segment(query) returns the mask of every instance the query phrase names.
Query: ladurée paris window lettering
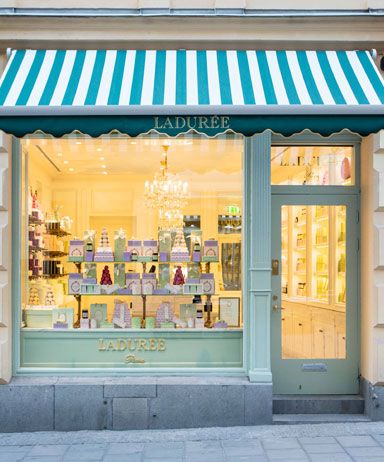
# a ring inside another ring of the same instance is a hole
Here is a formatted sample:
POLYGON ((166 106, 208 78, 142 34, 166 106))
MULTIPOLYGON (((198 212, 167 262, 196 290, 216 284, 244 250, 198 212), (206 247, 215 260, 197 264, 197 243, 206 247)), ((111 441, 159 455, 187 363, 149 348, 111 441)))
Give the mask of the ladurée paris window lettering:
POLYGON ((156 116, 154 118, 154 128, 157 129, 230 129, 230 116, 218 116, 214 115, 212 116, 166 116, 162 117, 156 116))

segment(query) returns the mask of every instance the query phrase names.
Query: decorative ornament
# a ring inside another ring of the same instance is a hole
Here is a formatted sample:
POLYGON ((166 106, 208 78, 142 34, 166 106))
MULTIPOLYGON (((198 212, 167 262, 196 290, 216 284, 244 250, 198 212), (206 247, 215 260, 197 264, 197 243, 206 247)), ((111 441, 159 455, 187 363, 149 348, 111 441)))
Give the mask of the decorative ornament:
POLYGON ((112 285, 112 281, 108 265, 106 265, 103 270, 100 282, 101 285, 112 285))
POLYGON ((177 266, 174 277, 173 281, 173 285, 183 285, 185 282, 184 277, 181 266, 177 266))

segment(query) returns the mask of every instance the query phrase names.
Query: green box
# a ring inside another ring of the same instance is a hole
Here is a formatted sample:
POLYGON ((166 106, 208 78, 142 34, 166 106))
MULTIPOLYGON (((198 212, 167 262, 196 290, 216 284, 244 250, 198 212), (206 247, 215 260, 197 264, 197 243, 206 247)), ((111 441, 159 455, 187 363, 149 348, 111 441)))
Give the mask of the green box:
POLYGON ((126 279, 125 270, 125 264, 123 263, 115 263, 114 266, 114 284, 118 284, 121 287, 125 287, 126 283, 125 277, 126 279))
POLYGON ((74 318, 74 309, 72 308, 62 307, 64 308, 53 308, 52 311, 52 327, 55 328, 64 328, 59 326, 61 325, 62 327, 65 323, 66 324, 68 329, 72 329, 73 328, 74 318))
POLYGON ((140 329, 141 327, 141 323, 142 319, 139 317, 132 317, 131 323, 131 327, 134 329, 140 329))
POLYGON ((197 304, 180 304, 180 308, 179 317, 181 320, 186 322, 190 318, 196 318, 197 310, 197 304))
POLYGON ((26 327, 33 328, 52 328, 52 309, 25 309, 24 312, 25 317, 26 327))
POLYGON ((159 248, 159 254, 162 252, 166 252, 170 254, 172 246, 172 235, 170 231, 164 230, 160 230, 158 234, 159 248))
POLYGON ((188 279, 200 279, 201 273, 201 268, 199 263, 187 263, 187 275, 188 279))
POLYGON ((126 249, 126 239, 121 237, 116 237, 115 235, 114 244, 114 260, 120 262, 124 260, 123 255, 123 254, 126 249))
POLYGON ((107 304, 103 303, 99 304, 91 304, 90 307, 90 319, 95 319, 97 324, 97 327, 100 327, 101 323, 107 321, 107 304))
POLYGON ((170 283, 170 265, 168 264, 159 264, 159 281, 158 286, 159 288, 163 288, 168 284, 170 283))
POLYGON ((84 276, 85 279, 97 279, 97 264, 95 263, 85 263, 85 267, 84 276))

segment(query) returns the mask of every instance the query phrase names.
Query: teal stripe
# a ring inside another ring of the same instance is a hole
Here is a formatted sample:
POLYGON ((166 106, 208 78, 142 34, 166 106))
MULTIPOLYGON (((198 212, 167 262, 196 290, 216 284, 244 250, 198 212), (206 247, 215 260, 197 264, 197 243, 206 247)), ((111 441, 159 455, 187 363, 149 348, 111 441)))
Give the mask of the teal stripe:
POLYGON ((275 92, 267 59, 265 51, 256 51, 256 55, 260 71, 261 79, 265 96, 266 104, 277 104, 277 100, 275 92))
POLYGON ((116 59, 113 73, 111 82, 111 86, 107 105, 118 105, 120 97, 121 91, 122 82, 124 71, 126 56, 126 51, 122 50, 118 50, 116 54, 116 59))
POLYGON ((301 103, 297 92, 289 65, 287 55, 285 51, 276 51, 276 54, 284 85, 290 104, 299 104, 301 103))
POLYGON ((221 99, 221 104, 232 104, 231 88, 230 84, 228 64, 226 51, 220 50, 216 52, 217 54, 218 71, 221 99))
POLYGON ((237 51, 237 56, 243 95, 245 104, 255 104, 255 96, 253 90, 252 83, 249 66, 248 59, 246 51, 237 51))
POLYGON ((59 77, 62 68, 66 53, 64 50, 57 50, 55 57, 48 79, 42 95, 39 102, 39 106, 49 105, 56 87, 59 77))
POLYGON ((156 62, 155 71, 154 84, 153 105, 163 105, 164 103, 165 76, 166 60, 166 51, 161 50, 156 52, 156 62))
POLYGON ((83 67, 86 54, 86 50, 80 50, 76 51, 76 55, 70 77, 63 99, 62 104, 63 106, 68 105, 72 105, 76 92, 81 75, 83 67))
POLYGON ((207 64, 207 60, 206 51, 196 51, 197 69, 198 91, 198 103, 201 105, 206 105, 210 104, 209 96, 208 77, 207 64))
POLYGON ((98 93, 100 87, 101 79, 106 57, 106 50, 99 50, 96 52, 96 56, 93 69, 91 78, 87 94, 85 100, 84 105, 95 105, 98 93))
POLYGON ((27 102, 32 91, 38 75, 45 57, 46 51, 44 50, 37 50, 34 59, 27 76, 22 89, 16 102, 16 106, 25 105, 27 102))
POLYGON ((372 85, 378 97, 382 104, 384 104, 384 86, 382 81, 374 69, 374 65, 368 55, 368 52, 360 51, 356 52, 358 58, 372 85))
POLYGON ((351 88, 359 104, 370 104, 363 90, 349 61, 345 51, 337 51, 336 53, 339 60, 341 66, 351 88))
POLYGON ((9 67, 0 88, 0 105, 3 105, 7 97, 9 92, 18 72, 22 62, 26 53, 25 49, 20 51, 16 51, 9 67))
POLYGON ((130 105, 139 105, 141 101, 141 97, 143 84, 144 71, 145 63, 145 50, 137 50, 136 53, 134 69, 130 99, 130 105))
POLYGON ((338 104, 347 104, 340 89, 338 85, 333 72, 330 65, 325 51, 317 51, 318 60, 328 86, 334 100, 338 104))
POLYGON ((304 81, 305 81, 306 87, 313 104, 324 104, 319 92, 311 70, 306 53, 305 51, 297 51, 296 53, 304 81))
POLYGON ((186 80, 186 50, 178 50, 176 53, 176 104, 186 104, 187 83, 186 80))

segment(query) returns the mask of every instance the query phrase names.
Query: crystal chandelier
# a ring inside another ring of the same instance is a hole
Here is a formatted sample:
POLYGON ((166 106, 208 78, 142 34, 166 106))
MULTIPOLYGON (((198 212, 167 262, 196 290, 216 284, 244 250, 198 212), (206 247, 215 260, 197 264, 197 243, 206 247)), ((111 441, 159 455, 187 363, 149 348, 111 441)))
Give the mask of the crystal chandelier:
POLYGON ((160 163, 160 171, 156 173, 152 181, 145 181, 144 189, 145 205, 158 211, 159 221, 159 229, 175 229, 183 227, 183 216, 182 209, 187 205, 188 191, 188 183, 180 180, 177 175, 172 174, 168 172, 168 160, 167 156, 169 145, 162 145, 163 153, 163 158, 160 163))

